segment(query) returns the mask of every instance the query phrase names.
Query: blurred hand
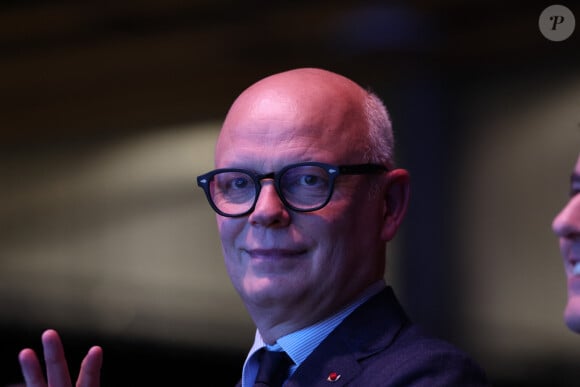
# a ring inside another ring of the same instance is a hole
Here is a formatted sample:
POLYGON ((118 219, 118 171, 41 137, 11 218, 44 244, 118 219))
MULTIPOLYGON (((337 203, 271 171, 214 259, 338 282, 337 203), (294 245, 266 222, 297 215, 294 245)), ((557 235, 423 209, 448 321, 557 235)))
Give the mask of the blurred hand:
MULTIPOLYGON (((45 381, 44 375, 38 358, 35 352, 29 348, 23 349, 19 354, 19 360, 24 378, 27 387, 72 387, 72 384, 61 340, 58 334, 55 330, 49 329, 42 334, 42 340, 46 371, 47 380, 45 381)), ((103 356, 101 347, 97 346, 92 346, 82 362, 78 378, 76 383, 76 387, 100 387, 100 372, 103 356)))

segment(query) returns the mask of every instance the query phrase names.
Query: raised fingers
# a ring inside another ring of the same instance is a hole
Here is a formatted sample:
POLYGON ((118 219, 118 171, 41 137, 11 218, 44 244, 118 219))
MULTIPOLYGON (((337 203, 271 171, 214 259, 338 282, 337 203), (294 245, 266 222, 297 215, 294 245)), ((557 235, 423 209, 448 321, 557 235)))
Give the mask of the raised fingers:
MULTIPOLYGON (((42 333, 42 341, 46 371, 46 379, 45 381, 43 370, 37 354, 30 348, 23 349, 19 354, 19 360, 26 387, 72 387, 71 379, 61 339, 56 331, 52 329, 48 329, 42 333)), ((76 383, 76 387, 99 387, 100 383, 100 373, 103 355, 101 347, 97 346, 93 346, 86 355, 82 362, 78 378, 76 383)))
POLYGON ((82 362, 80 371, 78 379, 75 387, 98 387, 100 384, 100 371, 102 363, 102 351, 101 347, 97 346, 93 346, 89 351, 85 357, 82 362))
POLYGON ((28 348, 21 350, 18 357, 21 368, 22 373, 27 387, 47 387, 41 367, 40 363, 36 354, 32 349, 28 348))
POLYGON ((72 386, 64 351, 61 340, 58 334, 55 330, 49 329, 42 334, 42 340, 44 352, 44 356, 46 365, 48 385, 62 387, 70 387, 72 386))

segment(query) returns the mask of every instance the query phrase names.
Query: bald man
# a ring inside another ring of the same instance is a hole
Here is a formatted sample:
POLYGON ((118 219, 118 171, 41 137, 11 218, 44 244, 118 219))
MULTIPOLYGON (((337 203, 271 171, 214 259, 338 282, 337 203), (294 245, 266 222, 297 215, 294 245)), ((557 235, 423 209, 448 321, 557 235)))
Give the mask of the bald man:
POLYGON ((484 373, 467 355, 448 343, 426 335, 410 322, 384 278, 387 242, 393 239, 405 215, 409 196, 409 174, 395 165, 392 128, 386 108, 378 97, 341 75, 317 68, 301 68, 269 76, 246 89, 231 106, 218 138, 215 151, 215 169, 197 178, 215 212, 226 267, 231 280, 257 327, 254 343, 248 354, 238 386, 253 386, 264 350, 285 352, 291 361, 284 378, 287 386, 327 386, 330 381, 336 385, 367 386, 462 386, 488 385, 484 373))
MULTIPOLYGON (((471 386, 489 386, 485 373, 466 353, 449 343, 426 334, 409 320, 391 288, 385 281, 387 243, 393 239, 405 215, 409 198, 409 173, 395 164, 393 134, 387 109, 379 98, 344 76, 318 68, 299 68, 266 77, 244 90, 231 106, 222 126, 215 149, 215 169, 197 177, 197 182, 215 212, 225 265, 232 283, 256 325, 255 340, 249 351, 237 387, 253 387, 266 378, 265 368, 273 368, 275 381, 266 382, 271 386, 471 386)), ((89 352, 82 373, 88 381, 100 360, 99 347, 89 352)), ((40 369, 32 353, 27 351, 22 371, 40 369)), ((66 364, 63 357, 57 363, 63 376, 66 364)), ((50 344, 62 352, 58 339, 50 344)), ((97 386, 88 382, 83 387, 97 386)))

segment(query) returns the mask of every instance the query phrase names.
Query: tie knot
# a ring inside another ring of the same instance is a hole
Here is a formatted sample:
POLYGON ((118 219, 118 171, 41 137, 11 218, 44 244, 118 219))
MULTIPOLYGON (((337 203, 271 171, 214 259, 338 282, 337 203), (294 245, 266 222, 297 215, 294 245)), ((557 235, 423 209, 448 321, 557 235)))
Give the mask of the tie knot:
POLYGON ((260 356, 260 364, 254 387, 263 387, 280 387, 287 377, 289 368, 293 363, 287 353, 282 351, 271 351, 263 349, 260 356))

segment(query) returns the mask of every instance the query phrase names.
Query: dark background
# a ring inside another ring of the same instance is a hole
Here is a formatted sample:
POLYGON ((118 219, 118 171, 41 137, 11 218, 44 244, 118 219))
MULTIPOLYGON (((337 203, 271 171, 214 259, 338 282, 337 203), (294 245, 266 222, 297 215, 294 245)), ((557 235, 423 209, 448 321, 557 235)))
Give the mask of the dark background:
MULTIPOLYGON (((457 292, 463 285, 450 232, 454 209, 449 205, 459 193, 454 185, 444 183, 453 177, 453 166, 461 162, 453 151, 473 134, 461 129, 472 118, 466 114, 470 99, 484 89, 518 79, 528 83, 576 72, 580 63, 580 35, 577 30, 567 41, 556 43, 546 40, 538 31, 538 16, 550 2, 532 1, 408 1, 404 2, 370 1, 209 1, 147 0, 138 2, 6 1, 0 5, 0 151, 5 159, 35 154, 49 148, 83 147, 183 123, 222 119, 234 98, 249 84, 271 73, 302 66, 323 67, 343 74, 366 86, 372 87, 386 101, 395 124, 400 162, 411 171, 413 186, 412 204, 400 238, 405 255, 430 259, 405 260, 397 269, 401 297, 414 319, 440 335, 460 343, 466 335, 477 335, 463 330, 461 299, 457 292)), ((72 370, 77 370, 84 352, 95 342, 106 349, 103 386, 132 385, 198 385, 194 380, 211 379, 211 385, 233 385, 239 376, 247 350, 197 347, 169 340, 164 342, 108 337, 94 331, 61 330, 72 370)), ((34 322, 0 323, 0 385, 19 381, 18 351, 26 345, 40 350, 40 334, 45 327, 34 322)), ((580 369, 553 358, 536 360, 525 379, 509 380, 490 374, 495 386, 577 385, 580 369)), ((566 4, 579 18, 580 8, 566 4)))

